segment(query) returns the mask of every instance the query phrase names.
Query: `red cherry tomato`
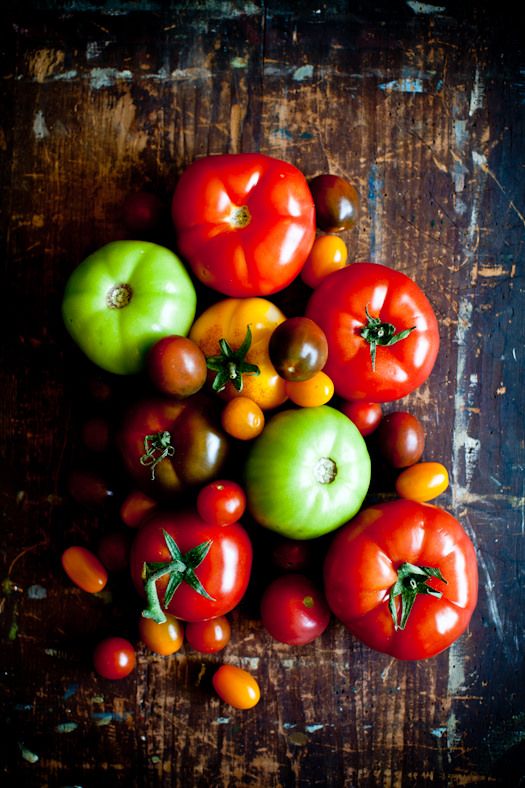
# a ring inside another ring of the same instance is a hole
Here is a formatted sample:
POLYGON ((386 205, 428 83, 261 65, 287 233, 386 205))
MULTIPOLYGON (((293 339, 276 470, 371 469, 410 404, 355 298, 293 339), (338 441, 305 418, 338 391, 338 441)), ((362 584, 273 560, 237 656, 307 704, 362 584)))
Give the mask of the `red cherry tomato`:
POLYGON ((356 426, 361 434, 365 437, 371 434, 380 424, 382 417, 382 406, 378 403, 355 400, 341 403, 340 409, 356 426))
POLYGON ((94 667, 97 673, 104 678, 115 680, 124 678, 130 674, 134 669, 136 665, 136 656, 134 647, 128 640, 120 637, 109 637, 98 643, 94 651, 93 658, 94 667))
POLYGON ((171 614, 166 613, 166 621, 159 623, 147 618, 141 616, 139 623, 139 631, 140 639, 150 651, 165 656, 175 653, 180 649, 183 643, 184 635, 184 627, 182 622, 171 614))
POLYGON ((425 443, 425 431, 419 419, 412 414, 402 411, 397 411, 384 416, 376 432, 376 436, 380 452, 389 465, 395 468, 403 468, 415 464, 421 458, 425 443))
POLYGON ((237 521, 243 516, 246 506, 246 497, 243 489, 237 482, 226 480, 220 480, 209 483, 199 491, 196 504, 199 515, 207 522, 214 525, 228 525, 237 521))
POLYGON ((81 546, 71 546, 64 551, 61 558, 63 568, 70 579, 73 583, 83 590, 90 593, 96 593, 101 591, 105 588, 108 578, 106 569, 96 555, 89 550, 81 546))
POLYGON ((212 682, 215 690, 221 699, 235 708, 243 710, 251 708, 257 704, 260 698, 260 688, 255 678, 247 671, 239 667, 229 664, 225 664, 220 667, 213 676, 212 682))
POLYGON ((438 496, 447 489, 449 482, 448 472, 443 464, 436 462, 421 462, 410 466, 400 473, 396 480, 395 487, 397 494, 402 498, 416 501, 425 502, 432 500, 438 496))
POLYGON ((274 639, 290 645, 304 645, 311 642, 322 634, 328 625, 331 616, 323 595, 309 578, 300 574, 289 574, 282 576, 271 582, 264 592, 261 602, 261 616, 263 625, 274 639))
POLYGON ((220 616, 210 620, 199 622, 189 622, 186 626, 186 639, 190 646, 201 653, 214 653, 224 649, 229 642, 231 637, 231 626, 228 620, 225 616, 220 616))
POLYGON ((104 534, 101 538, 98 545, 97 553, 103 565, 111 572, 121 572, 128 568, 129 562, 130 539, 129 534, 119 531, 115 531, 104 534))

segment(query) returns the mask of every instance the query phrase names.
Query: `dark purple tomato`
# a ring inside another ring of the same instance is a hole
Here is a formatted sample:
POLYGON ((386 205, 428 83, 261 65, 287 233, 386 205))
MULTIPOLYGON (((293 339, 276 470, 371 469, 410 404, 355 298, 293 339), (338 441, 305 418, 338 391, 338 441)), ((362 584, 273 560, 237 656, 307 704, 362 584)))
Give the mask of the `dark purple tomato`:
POLYGON ((395 468, 407 467, 418 462, 423 453, 425 442, 425 431, 419 419, 412 414, 402 411, 396 411, 385 416, 377 429, 376 434, 379 451, 388 464, 395 468))
POLYGON ((147 356, 147 369, 149 377, 155 387, 164 394, 180 398, 185 398, 194 394, 202 388, 207 378, 206 358, 198 345, 187 337, 176 335, 171 335, 158 340, 150 349, 147 356))
POLYGON ((324 367, 328 356, 328 345, 325 333, 313 320, 305 317, 293 317, 286 320, 277 326, 270 337, 269 352, 270 359, 278 374, 283 378, 289 381, 305 381, 311 378, 324 367))
POLYGON ((309 181, 310 188, 314 201, 316 213, 316 223, 318 228, 326 232, 340 232, 352 228, 358 220, 359 214, 359 196, 354 186, 344 179, 338 176, 327 174, 322 174, 309 181))

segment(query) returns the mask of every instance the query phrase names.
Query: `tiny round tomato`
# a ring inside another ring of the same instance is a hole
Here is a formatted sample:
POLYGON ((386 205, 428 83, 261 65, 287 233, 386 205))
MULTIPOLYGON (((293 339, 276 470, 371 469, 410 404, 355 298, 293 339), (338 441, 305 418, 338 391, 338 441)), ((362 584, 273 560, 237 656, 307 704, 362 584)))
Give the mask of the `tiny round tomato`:
POLYGON ((97 673, 104 678, 111 679, 122 679, 129 675, 134 669, 136 664, 136 656, 134 647, 127 639, 120 637, 109 637, 98 643, 93 654, 93 661, 94 667, 97 673))
POLYGON ((312 543, 288 538, 281 538, 274 546, 271 552, 272 563, 277 567, 285 571, 297 572, 302 571, 308 568, 312 565, 314 560, 312 543))
POLYGON ((413 465, 407 468, 400 473, 396 480, 395 487, 397 494, 402 498, 422 502, 430 501, 438 496, 447 489, 449 482, 448 472, 443 464, 436 462, 421 462, 413 465))
POLYGON ((128 567, 129 559, 130 542, 129 533, 125 533, 120 531, 115 531, 104 534, 101 538, 98 545, 97 553, 103 565, 111 572, 119 572, 123 571, 128 567))
POLYGON ((325 366, 328 355, 328 345, 326 336, 321 328, 311 319, 299 316, 287 319, 276 327, 270 338, 269 347, 270 360, 281 377, 288 381, 305 381, 310 379, 325 366))
POLYGON ((334 393, 334 386, 332 380, 321 370, 308 380, 286 383, 286 391, 287 395, 292 402, 302 407, 314 407, 326 404, 332 397, 334 393))
POLYGON ((288 574, 277 578, 271 582, 263 594, 261 602, 261 615, 263 626, 275 640, 291 645, 304 645, 311 642, 322 634, 328 625, 330 617, 330 612, 322 594, 310 579, 301 574, 288 574))
POLYGON ((98 416, 93 416, 84 422, 81 432, 81 439, 86 448, 95 453, 102 453, 108 449, 110 441, 110 430, 108 422, 105 418, 98 416))
POLYGON ((260 698, 260 688, 255 678, 247 671, 239 667, 228 664, 224 664, 213 675, 212 682, 215 690, 221 699, 228 704, 237 709, 245 710, 254 707, 258 702, 260 698))
POLYGON ((80 588, 85 591, 91 593, 96 593, 101 591, 105 588, 108 578, 106 569, 96 555, 86 548, 74 545, 68 548, 62 553, 61 560, 63 568, 71 581, 80 588))
POLYGON ((235 438, 241 440, 250 440, 256 437, 262 432, 265 422, 264 412, 257 403, 247 397, 238 397, 228 402, 224 408, 221 415, 221 421, 222 427, 226 433, 235 438))
POLYGON ((170 655, 177 652, 182 647, 184 636, 184 627, 182 622, 173 615, 166 613, 166 621, 161 623, 157 623, 151 619, 141 616, 139 623, 139 635, 141 640, 148 649, 153 652, 165 656, 170 655))
POLYGON ((162 338, 149 349, 146 361, 148 376, 155 387, 164 394, 182 398, 188 397, 200 390, 205 384, 207 377, 206 358, 197 344, 187 337, 175 335, 162 338))
POLYGON ((167 212, 167 208, 159 196, 151 192, 141 190, 128 194, 124 200, 122 207, 122 218, 125 225, 131 232, 150 232, 156 229, 161 223, 167 212))
POLYGON ((158 505, 156 500, 139 490, 135 490, 128 494, 122 503, 120 509, 120 516, 124 524, 131 528, 138 528, 141 524, 146 516, 156 510, 158 505))
POLYGON ((376 435, 380 452, 386 461, 394 468, 403 468, 415 464, 421 458, 425 443, 425 431, 419 419, 412 414, 402 411, 395 411, 385 416, 377 429, 376 435))
POLYGON ((220 616, 210 620, 199 622, 191 622, 186 625, 186 640, 193 649, 202 653, 215 653, 225 648, 229 642, 231 637, 231 626, 228 620, 225 616, 220 616))
POLYGON ((340 410, 353 422, 364 437, 370 435, 380 424, 382 417, 382 406, 378 403, 357 400, 344 402, 340 406, 340 410))
POLYGON ((329 174, 322 174, 309 181, 310 188, 314 201, 316 216, 316 223, 319 229, 329 232, 338 232, 349 229, 356 224, 359 214, 359 196, 354 186, 341 177, 329 174))
POLYGON ((323 235, 316 238, 305 264, 301 272, 301 277, 305 284, 314 288, 329 274, 344 267, 347 263, 348 255, 348 249, 343 239, 338 236, 332 235, 323 235))
POLYGON ((246 506, 246 497, 243 489, 237 482, 226 480, 220 480, 209 483, 198 492, 196 504, 199 515, 205 521, 213 525, 228 525, 238 521, 244 513, 246 506))

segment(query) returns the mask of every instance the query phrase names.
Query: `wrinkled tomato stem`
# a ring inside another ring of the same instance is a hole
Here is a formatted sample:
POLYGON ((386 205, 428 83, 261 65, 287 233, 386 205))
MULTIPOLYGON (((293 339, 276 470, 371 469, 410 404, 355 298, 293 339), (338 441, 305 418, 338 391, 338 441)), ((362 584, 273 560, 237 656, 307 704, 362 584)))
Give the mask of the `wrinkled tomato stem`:
POLYGON ((438 568, 433 567, 419 566, 406 562, 399 566, 397 580, 391 588, 389 594, 389 608, 394 624, 395 631, 405 629, 411 610, 418 595, 430 595, 441 599, 442 593, 426 583, 430 578, 434 577, 445 583, 447 582, 438 568), (400 609, 401 617, 400 620, 396 603, 396 599, 399 595, 401 602, 400 609))
POLYGON ((372 368, 375 372, 376 351, 378 346, 390 346, 406 338, 417 327, 413 326, 396 334, 396 328, 393 324, 386 322, 382 322, 379 317, 372 317, 369 313, 367 305, 365 310, 367 321, 366 325, 361 329, 360 334, 369 344, 372 364, 372 368))

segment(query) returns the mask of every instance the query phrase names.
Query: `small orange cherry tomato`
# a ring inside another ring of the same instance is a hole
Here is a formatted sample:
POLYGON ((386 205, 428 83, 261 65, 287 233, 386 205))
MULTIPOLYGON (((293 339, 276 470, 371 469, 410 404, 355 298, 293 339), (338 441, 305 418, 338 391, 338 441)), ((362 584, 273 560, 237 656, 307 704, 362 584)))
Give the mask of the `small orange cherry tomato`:
POLYGON ((265 422, 264 414, 259 405, 248 397, 239 397, 227 403, 222 412, 221 417, 222 428, 232 437, 242 440, 249 440, 255 438, 262 432, 265 422))
POLYGON ((314 288, 329 274, 344 267, 347 263, 348 251, 346 244, 340 237, 333 235, 324 235, 316 238, 312 247, 311 251, 301 272, 301 277, 308 286, 314 288))
POLYGON ((231 637, 231 626, 228 619, 224 616, 220 616, 206 621, 190 622, 186 625, 186 640, 193 649, 202 653, 215 653, 225 648, 229 642, 231 637))
POLYGON ((237 709, 247 709, 251 708, 257 704, 260 698, 260 688, 255 678, 247 671, 239 667, 228 664, 224 664, 217 670, 212 679, 214 689, 222 700, 237 709))
POLYGON ((293 382, 286 381, 286 391, 290 400, 301 407, 313 407, 325 404, 331 399, 334 393, 334 386, 332 381, 326 373, 319 371, 311 378, 305 381, 293 382))
POLYGON ((420 502, 426 502, 435 498, 447 489, 449 483, 449 479, 447 469, 441 463, 435 462, 422 462, 413 465, 401 472, 396 480, 395 487, 397 494, 402 498, 420 502))
POLYGON ((150 651, 164 656, 173 654, 179 650, 183 644, 184 634, 184 630, 183 623, 173 615, 166 612, 166 621, 162 623, 157 623, 151 619, 141 617, 139 623, 139 635, 141 640, 150 651))
POLYGON ((96 555, 86 548, 79 546, 71 546, 64 551, 61 558, 63 568, 70 579, 73 583, 83 590, 90 593, 96 593, 102 591, 107 583, 108 577, 106 569, 96 555))
POLYGON ((121 505, 120 510, 120 516, 124 524, 131 528, 138 528, 148 513, 153 513, 157 506, 157 502, 152 498, 138 490, 130 492, 121 505))

